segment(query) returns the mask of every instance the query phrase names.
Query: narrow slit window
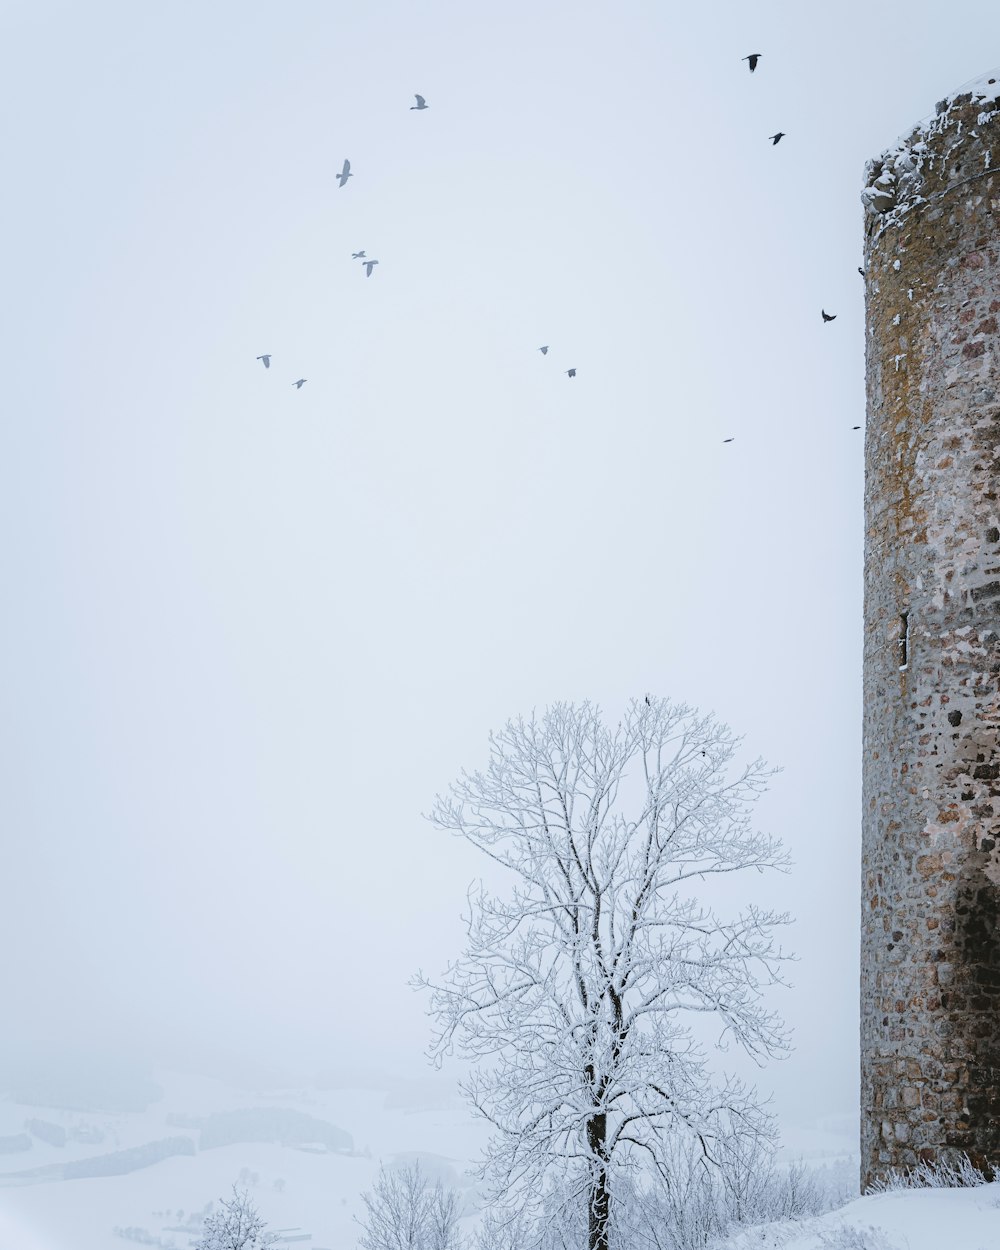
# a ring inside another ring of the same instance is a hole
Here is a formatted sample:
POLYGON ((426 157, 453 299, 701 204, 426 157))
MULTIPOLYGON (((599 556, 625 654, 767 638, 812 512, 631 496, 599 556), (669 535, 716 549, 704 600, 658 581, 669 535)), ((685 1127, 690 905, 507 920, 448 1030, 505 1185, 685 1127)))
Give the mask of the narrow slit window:
POLYGON ((908 667, 909 649, 909 614, 907 610, 900 614, 899 633, 899 666, 900 670, 904 670, 908 667))

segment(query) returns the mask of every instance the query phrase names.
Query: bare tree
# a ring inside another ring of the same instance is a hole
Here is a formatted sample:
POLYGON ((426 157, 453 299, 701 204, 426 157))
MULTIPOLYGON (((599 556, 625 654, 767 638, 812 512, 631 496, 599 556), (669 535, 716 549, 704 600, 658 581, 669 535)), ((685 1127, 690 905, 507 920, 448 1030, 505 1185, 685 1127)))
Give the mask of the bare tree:
POLYGON ((263 1250, 276 1244, 276 1236, 265 1231, 266 1225, 246 1190, 241 1190, 234 1184, 232 1199, 221 1199, 221 1210, 206 1217, 201 1238, 195 1245, 195 1250, 263 1250))
POLYGON ((558 1172, 575 1187, 575 1201, 584 1203, 589 1250, 608 1250, 615 1179, 645 1168, 665 1180, 671 1167, 667 1141, 680 1131, 692 1135, 706 1161, 719 1164, 721 1144, 772 1131, 754 1091, 734 1078, 713 1079, 706 1052, 690 1031, 693 1016, 716 1018, 724 1043, 734 1042, 759 1063, 787 1049, 781 1021, 761 1004, 761 987, 781 979, 773 929, 788 918, 750 905, 734 918, 724 919, 694 897, 693 887, 716 877, 787 866, 779 842, 751 828, 751 811, 771 774, 761 761, 737 765, 738 741, 727 727, 684 706, 650 698, 630 701, 622 722, 609 728, 594 705, 557 704, 538 717, 512 721, 490 738, 490 761, 483 772, 465 773, 435 805, 430 819, 483 851, 514 877, 510 896, 500 897, 480 885, 470 893, 466 952, 436 983, 418 975, 437 1025, 431 1050, 438 1059, 456 1048, 474 1063, 465 1093, 496 1130, 482 1166, 497 1198, 536 1193, 558 1172))
POLYGON ((453 1189, 444 1187, 440 1181, 431 1186, 418 1161, 399 1169, 381 1168, 373 1190, 361 1194, 367 1213, 362 1221, 363 1233, 358 1243, 362 1250, 460 1250, 461 1239, 457 1226, 460 1210, 459 1194, 453 1189))

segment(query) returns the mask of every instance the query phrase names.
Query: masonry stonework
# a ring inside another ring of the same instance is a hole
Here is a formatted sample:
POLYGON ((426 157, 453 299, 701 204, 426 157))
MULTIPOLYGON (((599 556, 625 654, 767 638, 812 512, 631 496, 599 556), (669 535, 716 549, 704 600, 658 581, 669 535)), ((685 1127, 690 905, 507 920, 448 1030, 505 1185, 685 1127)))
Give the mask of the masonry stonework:
POLYGON ((865 193, 866 373, 868 416, 866 428, 861 1019, 861 1171, 863 1188, 888 1170, 965 1152, 978 1164, 1000 1162, 1000 329, 1000 79, 989 76, 938 106, 938 114, 868 167, 865 193))

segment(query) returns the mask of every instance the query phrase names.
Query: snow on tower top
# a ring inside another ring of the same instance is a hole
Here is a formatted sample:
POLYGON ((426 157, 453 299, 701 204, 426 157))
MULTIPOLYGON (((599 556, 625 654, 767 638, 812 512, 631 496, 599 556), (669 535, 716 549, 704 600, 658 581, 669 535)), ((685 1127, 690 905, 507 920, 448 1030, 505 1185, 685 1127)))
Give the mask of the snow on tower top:
POLYGON ((1000 68, 966 84, 937 104, 935 115, 918 123, 908 134, 867 165, 862 201, 869 215, 869 238, 870 242, 886 228, 900 225, 911 210, 995 169, 991 141, 997 139, 997 166, 1000 166, 1000 132, 994 119, 1000 116, 1000 68))

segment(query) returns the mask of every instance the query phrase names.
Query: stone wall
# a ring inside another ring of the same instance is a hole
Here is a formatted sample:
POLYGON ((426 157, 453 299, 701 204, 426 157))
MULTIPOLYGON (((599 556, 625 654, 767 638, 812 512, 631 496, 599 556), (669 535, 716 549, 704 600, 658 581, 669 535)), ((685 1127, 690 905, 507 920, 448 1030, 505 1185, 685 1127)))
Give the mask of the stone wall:
POLYGON ((866 434, 861 1022, 862 1186, 888 1170, 965 1151, 979 1164, 1000 1158, 1000 537, 1000 171, 1000 80, 991 77, 938 106, 938 115, 869 166, 865 192, 866 368, 868 415, 866 434))

